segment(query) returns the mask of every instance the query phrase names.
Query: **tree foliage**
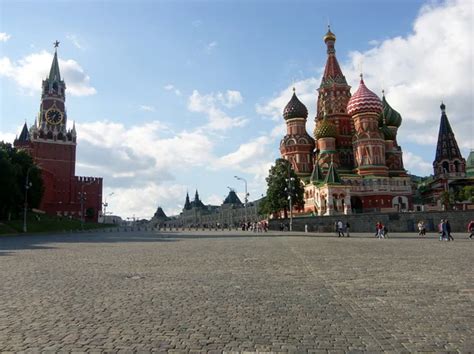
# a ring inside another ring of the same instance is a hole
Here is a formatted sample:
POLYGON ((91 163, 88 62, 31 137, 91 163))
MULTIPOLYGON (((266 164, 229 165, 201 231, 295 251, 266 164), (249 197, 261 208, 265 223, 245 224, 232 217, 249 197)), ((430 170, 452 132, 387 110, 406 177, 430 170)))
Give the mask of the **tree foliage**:
POLYGON ((302 207, 304 204, 304 188, 299 178, 291 167, 290 163, 286 160, 280 158, 275 161, 275 165, 270 168, 268 177, 266 178, 267 184, 267 191, 266 196, 259 205, 259 213, 268 215, 269 214, 284 211, 286 216, 289 209, 289 195, 292 194, 292 203, 294 207, 302 207), (292 179, 289 185, 288 179, 292 179))
POLYGON ((17 150, 8 143, 0 142, 0 219, 8 218, 12 216, 16 218, 24 207, 26 178, 28 174, 29 187, 27 200, 29 208, 34 208, 39 206, 44 191, 41 173, 38 167, 34 164, 32 159, 26 152, 17 150))

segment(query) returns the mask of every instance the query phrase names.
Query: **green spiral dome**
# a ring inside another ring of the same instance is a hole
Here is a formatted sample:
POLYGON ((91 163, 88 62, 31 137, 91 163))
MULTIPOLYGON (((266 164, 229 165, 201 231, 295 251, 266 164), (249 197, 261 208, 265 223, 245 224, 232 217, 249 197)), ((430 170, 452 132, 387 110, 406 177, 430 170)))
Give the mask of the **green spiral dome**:
POLYGON ((324 119, 318 122, 315 128, 314 133, 315 138, 318 139, 331 137, 332 138, 336 138, 337 134, 337 128, 335 124, 328 120, 328 119, 324 118, 324 119))
POLYGON ((379 119, 380 125, 382 125, 383 120, 385 117, 385 124, 388 126, 394 126, 398 128, 401 124, 402 122, 402 118, 400 114, 390 106, 386 100, 385 96, 384 95, 382 99, 383 109, 381 113, 380 112, 379 119))

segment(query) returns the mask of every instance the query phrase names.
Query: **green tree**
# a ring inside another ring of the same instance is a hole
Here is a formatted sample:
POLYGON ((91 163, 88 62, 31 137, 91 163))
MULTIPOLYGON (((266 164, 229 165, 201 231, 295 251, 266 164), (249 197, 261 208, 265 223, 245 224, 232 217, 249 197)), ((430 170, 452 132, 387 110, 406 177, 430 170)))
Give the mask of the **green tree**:
POLYGON ((290 163, 286 160, 280 158, 275 161, 275 165, 270 168, 268 177, 266 178, 267 184, 267 193, 265 198, 261 203, 259 209, 259 213, 264 214, 269 214, 278 212, 283 210, 286 218, 289 208, 289 195, 292 194, 292 203, 294 207, 302 207, 304 204, 304 188, 299 178, 291 167, 290 163), (291 181, 289 184, 289 178, 291 181))
POLYGON ((33 208, 38 207, 41 201, 44 192, 43 183, 40 170, 34 163, 32 158, 24 151, 19 151, 13 147, 8 143, 0 142, 0 218, 17 217, 23 208, 25 200, 25 188, 27 176, 28 176, 28 207, 33 208))

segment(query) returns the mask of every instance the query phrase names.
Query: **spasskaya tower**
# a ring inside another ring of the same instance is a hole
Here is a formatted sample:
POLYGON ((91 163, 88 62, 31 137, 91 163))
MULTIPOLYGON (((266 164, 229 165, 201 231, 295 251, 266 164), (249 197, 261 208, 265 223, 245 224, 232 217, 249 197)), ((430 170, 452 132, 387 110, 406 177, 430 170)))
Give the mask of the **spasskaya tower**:
POLYGON ((57 50, 59 44, 57 40, 54 44, 55 51, 48 77, 42 82, 41 101, 40 108, 34 124, 29 130, 25 124, 19 138, 14 141, 14 147, 28 151, 42 171, 42 175, 45 189, 40 208, 50 214, 80 217, 85 214, 90 220, 97 220, 102 205, 102 178, 92 177, 75 177, 77 135, 74 122, 72 129, 67 129, 67 112, 65 104, 66 98, 66 85, 60 73, 57 50))

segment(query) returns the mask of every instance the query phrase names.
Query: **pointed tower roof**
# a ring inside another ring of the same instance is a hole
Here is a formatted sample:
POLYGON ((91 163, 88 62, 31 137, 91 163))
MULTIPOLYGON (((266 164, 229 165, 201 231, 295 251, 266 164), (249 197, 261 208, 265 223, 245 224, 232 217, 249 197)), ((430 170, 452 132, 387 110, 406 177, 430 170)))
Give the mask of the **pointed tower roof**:
POLYGON ((184 208, 186 210, 187 210, 191 209, 191 205, 188 192, 187 191, 186 196, 184 208))
POLYGON ((347 85, 346 80, 339 65, 338 61, 335 54, 335 45, 336 37, 334 33, 330 31, 330 27, 328 24, 328 31, 323 38, 325 43, 327 46, 327 51, 328 57, 326 63, 325 69, 322 80, 321 85, 322 86, 326 84, 334 83, 334 82, 347 85))
POLYGON ((310 178, 310 182, 314 184, 317 184, 323 182, 324 179, 319 164, 316 162, 314 165, 312 173, 310 178))
POLYGON ((29 132, 27 127, 27 123, 25 122, 20 135, 17 140, 19 141, 17 142, 27 142, 31 139, 30 138, 29 132))
POLYGON ((341 184, 341 180, 339 176, 335 167, 334 166, 333 162, 332 160, 324 181, 325 184, 341 184))
POLYGON ((49 80, 52 81, 61 81, 61 77, 60 74, 58 61, 57 54, 57 48, 59 44, 59 43, 57 40, 54 45, 55 45, 55 51, 49 75, 49 80))
POLYGON ((242 205, 242 203, 241 201, 234 190, 230 190, 229 194, 228 195, 225 199, 223 203, 224 204, 233 204, 242 205))
POLYGON ((167 218, 167 217, 162 208, 160 207, 158 207, 158 208, 154 215, 154 218, 167 218))
POLYGON ((440 161, 444 159, 450 160, 454 158, 462 159, 462 156, 453 132, 446 114, 446 107, 443 102, 440 107, 442 113, 441 118, 437 145, 435 161, 440 161))

